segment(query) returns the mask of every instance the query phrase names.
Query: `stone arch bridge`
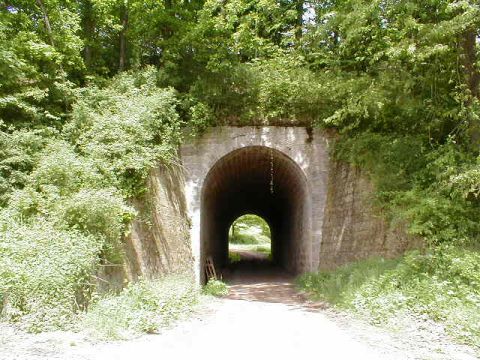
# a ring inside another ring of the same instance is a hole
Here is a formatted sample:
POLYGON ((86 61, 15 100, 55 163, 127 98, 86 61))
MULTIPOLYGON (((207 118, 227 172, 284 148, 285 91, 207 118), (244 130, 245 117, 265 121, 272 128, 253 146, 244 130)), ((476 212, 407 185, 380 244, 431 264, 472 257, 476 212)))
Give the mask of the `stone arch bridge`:
POLYGON ((300 127, 217 127, 209 129, 204 135, 187 141, 181 146, 178 163, 167 167, 159 166, 153 170, 148 180, 148 191, 143 197, 132 201, 139 214, 124 242, 126 257, 124 275, 131 279, 141 276, 154 276, 171 272, 192 271, 199 282, 204 282, 203 267, 206 256, 212 256, 216 265, 221 266, 226 263, 228 254, 228 229, 236 218, 246 213, 259 214, 269 223, 272 234, 272 255, 288 272, 295 273, 333 268, 346 263, 371 256, 396 256, 410 246, 411 242, 400 229, 392 229, 387 226, 378 210, 372 206, 372 186, 359 169, 334 160, 330 156, 333 137, 319 130, 300 127))

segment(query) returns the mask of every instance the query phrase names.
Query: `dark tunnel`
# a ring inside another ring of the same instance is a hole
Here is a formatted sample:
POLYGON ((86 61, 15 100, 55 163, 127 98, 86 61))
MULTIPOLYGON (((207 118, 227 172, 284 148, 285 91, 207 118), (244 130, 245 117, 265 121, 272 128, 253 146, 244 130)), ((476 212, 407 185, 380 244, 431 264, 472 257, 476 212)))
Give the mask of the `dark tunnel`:
POLYGON ((201 223, 201 250, 202 282, 205 282, 205 272, 203 268, 207 257, 212 257, 216 268, 221 268, 228 263, 228 230, 233 221, 240 216, 248 213, 257 215, 265 219, 271 228, 272 250, 272 261, 287 272, 294 274, 302 272, 309 265, 311 229, 310 216, 310 202, 307 181, 301 168, 290 158, 281 152, 264 146, 249 146, 234 151, 219 159, 208 173, 202 188, 201 223))

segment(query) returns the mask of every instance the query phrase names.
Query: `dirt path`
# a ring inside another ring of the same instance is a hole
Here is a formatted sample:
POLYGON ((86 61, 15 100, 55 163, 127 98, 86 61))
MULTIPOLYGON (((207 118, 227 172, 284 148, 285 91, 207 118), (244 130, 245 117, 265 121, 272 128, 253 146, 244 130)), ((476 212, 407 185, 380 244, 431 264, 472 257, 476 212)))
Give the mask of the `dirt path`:
POLYGON ((425 334, 417 331, 414 335, 403 333, 391 333, 369 325, 327 308, 322 304, 309 302, 295 290, 290 278, 275 271, 263 271, 259 277, 255 266, 249 270, 244 268, 232 270, 227 276, 231 284, 229 297, 209 302, 204 310, 195 317, 157 335, 144 336, 130 341, 95 344, 79 341, 74 344, 48 342, 48 337, 33 344, 17 341, 6 351, 2 351, 2 344, 0 335, 0 359, 18 360, 23 359, 35 360, 52 359, 87 360, 193 359, 341 359, 369 360, 412 359, 471 360, 476 358, 470 349, 452 344, 448 339, 433 334, 430 328, 425 334))

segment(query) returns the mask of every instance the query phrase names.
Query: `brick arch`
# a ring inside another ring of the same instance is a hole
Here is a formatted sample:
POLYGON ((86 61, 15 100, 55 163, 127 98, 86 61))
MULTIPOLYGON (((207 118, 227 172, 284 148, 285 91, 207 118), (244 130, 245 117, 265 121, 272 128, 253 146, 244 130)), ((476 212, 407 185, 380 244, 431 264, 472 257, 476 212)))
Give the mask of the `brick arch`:
POLYGON ((218 263, 222 264, 225 260, 227 244, 225 240, 225 234, 228 229, 228 222, 234 220, 234 216, 244 211, 256 212, 270 222, 276 240, 273 250, 276 260, 289 270, 296 273, 318 268, 328 173, 328 139, 316 131, 311 132, 304 128, 280 127, 217 127, 209 130, 203 136, 185 144, 181 149, 181 158, 184 169, 187 206, 190 219, 190 238, 195 264, 195 271, 198 281, 202 281, 202 269, 206 254, 213 256, 218 263), (269 188, 263 169, 269 168, 265 164, 273 152, 278 168, 278 195, 274 198, 268 198, 268 191, 259 191, 248 194, 248 188, 252 187, 251 178, 255 179, 257 186, 269 188), (280 215, 258 203, 257 198, 263 198, 270 207, 280 207, 280 215), (211 216, 220 216, 217 227, 214 221, 206 221, 211 216), (239 197, 234 194, 234 189, 242 188, 243 196, 239 197), (229 203, 235 205, 231 211, 224 210, 229 203), (231 197, 230 201, 220 194, 223 192, 231 197))
POLYGON ((201 252, 200 263, 204 264, 206 257, 211 256, 217 266, 221 267, 227 264, 228 256, 228 228, 234 220, 245 213, 254 213, 264 218, 270 225, 272 236, 272 249, 273 261, 291 273, 299 273, 305 270, 311 262, 311 202, 309 185, 303 170, 286 154, 270 147, 256 145, 243 147, 235 150, 220 158, 212 167, 205 178, 202 186, 201 203, 201 252))

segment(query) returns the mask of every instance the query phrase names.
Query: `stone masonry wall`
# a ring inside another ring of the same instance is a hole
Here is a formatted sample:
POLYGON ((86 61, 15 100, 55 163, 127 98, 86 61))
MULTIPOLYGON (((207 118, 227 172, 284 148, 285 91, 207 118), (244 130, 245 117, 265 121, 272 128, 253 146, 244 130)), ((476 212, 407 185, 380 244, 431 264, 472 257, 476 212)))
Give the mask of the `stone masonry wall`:
POLYGON ((169 167, 159 166, 152 171, 148 179, 148 189, 143 198, 132 201, 139 214, 131 226, 131 231, 124 239, 126 262, 123 267, 103 267, 99 275, 115 287, 120 287, 125 280, 133 281, 140 277, 152 277, 177 272, 190 271, 199 279, 200 263, 200 237, 201 191, 206 175, 219 159, 233 151, 248 146, 268 146, 285 154, 295 162, 304 174, 307 182, 309 206, 303 210, 293 211, 308 217, 307 222, 297 218, 293 223, 310 228, 297 232, 311 235, 306 248, 309 254, 302 255, 310 264, 304 270, 331 269, 353 261, 374 256, 394 257, 409 248, 419 245, 418 241, 406 235, 402 228, 392 228, 385 221, 380 210, 375 208, 372 203, 374 189, 366 176, 357 168, 334 160, 329 156, 330 136, 317 130, 310 132, 304 128, 246 127, 241 128, 221 127, 209 129, 203 136, 183 145, 180 154, 181 165, 169 167))
POLYGON ((193 262, 189 236, 189 226, 184 193, 185 182, 183 172, 179 166, 164 167, 160 165, 153 169, 148 179, 147 193, 142 198, 134 201, 134 206, 138 212, 138 216, 132 224, 130 233, 124 238, 124 246, 126 254, 125 272, 128 280, 135 280, 140 276, 148 278, 171 273, 188 272, 193 272, 193 262))
POLYGON ((393 257, 399 255, 409 248, 419 245, 418 240, 406 234, 402 227, 393 228, 386 223, 380 210, 372 205, 374 190, 372 184, 360 169, 345 163, 332 160, 330 164, 329 178, 327 192, 327 200, 323 228, 323 236, 320 254, 320 270, 332 269, 356 260, 365 259, 372 256, 393 257))
POLYGON ((201 226, 202 210, 201 197, 204 181, 211 168, 224 156, 236 150, 249 146, 264 146, 280 152, 295 162, 306 178, 310 188, 309 195, 309 213, 306 220, 310 228, 303 231, 312 233, 308 245, 309 251, 305 255, 305 271, 318 269, 320 245, 322 240, 322 227, 324 210, 325 206, 329 159, 328 153, 329 137, 319 129, 309 129, 301 127, 277 127, 273 126, 257 127, 250 126, 236 127, 225 126, 207 129, 203 136, 194 139, 182 145, 180 150, 181 160, 185 171, 187 208, 192 224, 190 232, 190 236, 195 264, 196 278, 200 280, 202 251, 201 240, 201 226))

